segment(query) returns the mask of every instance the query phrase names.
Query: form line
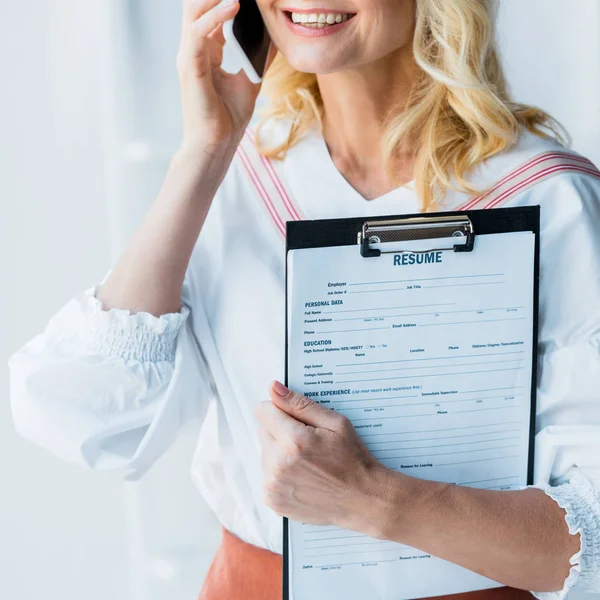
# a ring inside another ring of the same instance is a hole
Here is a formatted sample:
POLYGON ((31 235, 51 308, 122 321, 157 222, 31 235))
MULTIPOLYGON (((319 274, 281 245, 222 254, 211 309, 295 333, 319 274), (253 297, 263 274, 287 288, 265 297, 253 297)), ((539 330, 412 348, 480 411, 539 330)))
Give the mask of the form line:
POLYGON ((382 560, 368 560, 355 562, 343 563, 337 563, 326 565, 315 565, 315 568, 327 568, 332 567, 347 566, 368 563, 375 563, 392 562, 396 562, 396 559, 386 559, 382 560))
POLYGON ((407 283, 421 281, 433 281, 440 280, 459 279, 463 279, 483 277, 493 277, 504 276, 504 273, 496 273, 494 274, 479 274, 460 276, 452 276, 429 278, 423 278, 403 280, 394 280, 374 282, 367 282, 349 283, 348 286, 369 285, 387 284, 394 283, 407 283))
MULTIPOLYGON (((352 539, 363 538, 368 537, 362 534, 361 534, 357 535, 345 536, 334 537, 320 538, 314 538, 309 540, 305 540, 306 543, 311 543, 317 541, 329 541, 333 540, 352 539)), ((344 532, 344 530, 340 530, 340 532, 344 532)))
POLYGON ((493 410, 503 410, 505 409, 518 407, 520 405, 511 405, 509 406, 497 407, 468 410, 462 411, 453 411, 452 414, 462 414, 466 413, 477 412, 493 410))
MULTIPOLYGON (((370 418, 353 419, 353 422, 372 421, 381 421, 395 419, 400 419, 418 417, 423 417, 427 416, 431 417, 438 416, 436 412, 426 413, 428 414, 409 415, 385 416, 370 418)), ((480 412, 492 410, 505 410, 511 408, 515 408, 520 405, 511 405, 502 407, 488 408, 477 409, 466 411, 453 411, 447 415, 449 416, 472 412, 480 412)))
MULTIPOLYGON (((371 444, 388 444, 401 442, 424 441, 436 441, 448 439, 456 439, 462 437, 473 437, 485 435, 488 435, 520 431, 520 429, 515 429, 503 430, 491 432, 484 432, 476 434, 464 434, 460 435, 452 436, 429 438, 420 438, 416 440, 403 440, 381 441, 377 442, 377 441, 368 442, 371 444)), ((375 435, 397 435, 395 434, 372 434, 375 435)))
POLYGON ((367 434, 360 437, 366 437, 385 436, 390 435, 411 434, 441 432, 453 431, 458 430, 467 429, 469 430, 475 428, 492 427, 506 425, 521 424, 521 421, 513 421, 511 422, 495 423, 476 425, 454 428, 440 428, 433 430, 410 431, 385 433, 367 434))
POLYGON ((454 306, 458 303, 453 303, 431 304, 424 304, 404 306, 385 307, 373 308, 351 309, 342 310, 324 311, 320 311, 324 314, 333 314, 353 312, 363 312, 381 310, 395 310, 413 308, 426 308, 438 306, 454 306))
POLYGON ((505 281, 498 281, 494 282, 484 282, 469 284, 455 284, 441 285, 425 286, 421 289, 435 289, 439 288, 458 287, 476 286, 493 285, 503 284, 505 281))
POLYGON ((354 399, 336 400, 332 401, 336 403, 353 402, 367 402, 374 401, 381 402, 379 401, 389 400, 409 398, 413 398, 420 397, 418 393, 413 395, 401 396, 392 397, 378 398, 354 399))
POLYGON ((499 457, 495 457, 483 459, 467 461, 458 462, 450 463, 439 463, 435 466, 450 466, 462 464, 466 464, 478 462, 483 462, 497 460, 512 458, 517 458, 521 455, 511 455, 509 456, 499 457))
POLYGON ((486 389, 482 390, 464 391, 458 393, 464 394, 479 393, 483 393, 493 391, 511 390, 516 389, 521 389, 525 386, 509 386, 511 387, 500 388, 486 389))
POLYGON ((405 288, 394 288, 377 290, 370 290, 352 291, 347 292, 350 294, 356 294, 373 293, 382 292, 403 291, 407 291, 407 290, 406 286, 405 288))
POLYGON ((501 322, 510 321, 525 320, 527 317, 517 317, 519 318, 503 319, 477 320, 470 321, 464 322, 438 323, 428 324, 420 324, 417 326, 422 327, 438 326, 447 325, 470 324, 478 323, 482 323, 501 322))
MULTIPOLYGON (((389 361, 376 361, 360 363, 360 365, 379 364, 385 364, 407 362, 413 362, 437 360, 448 360, 479 357, 496 356, 504 356, 516 354, 525 354, 524 350, 519 351, 513 351, 501 353, 482 353, 470 355, 463 355, 440 357, 404 359, 389 361)), ((357 365, 353 363, 341 364, 335 365, 335 368, 349 366, 356 367, 357 365)))
POLYGON ((500 308, 472 309, 455 311, 435 311, 416 313, 411 313, 400 315, 387 315, 375 317, 356 317, 352 318, 332 319, 335 321, 340 321, 363 320, 376 318, 387 319, 414 316, 424 316, 434 314, 453 314, 477 312, 486 312, 506 310, 521 310, 526 307, 502 307, 500 308))
MULTIPOLYGON (((497 397, 476 398, 460 399, 440 401, 409 403, 390 405, 379 405, 371 407, 361 407, 339 408, 335 408, 336 412, 341 412, 357 410, 378 409, 394 408, 414 406, 435 405, 443 406, 451 403, 472 402, 477 402, 485 400, 495 400, 505 398, 507 396, 495 396, 497 397)), ((514 397, 520 396, 522 394, 516 394, 514 397)))
MULTIPOLYGON (((491 443, 499 441, 505 441, 509 440, 520 439, 520 436, 511 436, 513 437, 497 438, 489 440, 482 440, 471 442, 466 442, 449 444, 435 445, 416 447, 408 447, 377 449, 371 451, 375 453, 406 450, 419 449, 425 449, 447 447, 451 447, 465 445, 487 443, 491 443)), ((480 450, 488 450, 487 448, 480 450)))
POLYGON ((488 483, 488 482, 501 480, 508 479, 514 479, 520 477, 517 475, 512 475, 514 476, 509 476, 496 478, 492 478, 490 479, 473 481, 457 483, 456 485, 466 485, 480 483, 488 483))
POLYGON ((416 366, 387 369, 379 369, 367 371, 337 372, 336 371, 335 375, 361 374, 370 373, 386 372, 401 371, 415 369, 424 369, 449 368, 467 366, 490 365, 497 364, 501 364, 513 362, 519 362, 525 360, 524 358, 517 358, 510 360, 492 361, 467 363, 447 365, 416 366))
POLYGON ((380 460, 403 460, 407 459, 428 457, 439 456, 443 456, 456 454, 471 453, 478 453, 495 450, 507 448, 513 448, 521 446, 517 444, 515 445, 510 445, 474 450, 473 449, 466 451, 456 451, 437 453, 430 454, 430 453, 419 455, 400 456, 388 457, 379 457, 380 460))
MULTIPOLYGON (((388 552, 396 552, 400 551, 396 548, 391 548, 393 549, 373 550, 355 551, 335 553, 330 553, 314 555, 305 555, 304 558, 319 558, 329 556, 337 556, 355 554, 368 554, 388 552)), ((366 560, 362 562, 367 562, 366 560)))
POLYGON ((525 367, 518 367, 516 368, 509 368, 505 369, 489 370, 470 372, 445 373, 435 374, 428 374, 405 376, 386 378, 380 378, 357 380, 339 380, 335 383, 355 383, 359 382, 382 381, 405 379, 410 379, 426 377, 436 377, 458 375, 460 375, 500 372, 521 370, 525 367))
POLYGON ((391 328, 387 326, 385 327, 377 327, 363 328, 347 330, 334 330, 318 331, 313 335, 322 335, 336 333, 358 332, 365 331, 382 330, 391 328))
POLYGON ((369 545, 369 546, 385 544, 395 544, 395 542, 388 541, 384 541, 376 542, 370 541, 372 542, 362 542, 357 544, 349 543, 332 545, 320 546, 315 546, 311 547, 305 546, 305 550, 318 550, 334 548, 343 548, 354 547, 364 545, 369 545))
POLYGON ((323 533, 336 531, 341 533, 345 531, 345 530, 336 527, 334 528, 329 528, 327 529, 321 528, 313 530, 303 530, 303 533, 307 534, 318 533, 323 533))

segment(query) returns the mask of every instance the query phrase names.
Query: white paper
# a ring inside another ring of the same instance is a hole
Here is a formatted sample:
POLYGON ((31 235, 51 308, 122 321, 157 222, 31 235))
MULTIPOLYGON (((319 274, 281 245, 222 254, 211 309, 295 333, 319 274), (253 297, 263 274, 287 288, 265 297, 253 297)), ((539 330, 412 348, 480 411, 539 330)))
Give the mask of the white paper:
MULTIPOLYGON (((497 490, 519 489, 527 484, 532 373, 534 234, 526 232, 477 236, 473 253, 440 252, 429 256, 427 264, 412 264, 411 254, 384 254, 376 258, 363 258, 356 246, 296 250, 288 252, 288 386, 347 416, 374 455, 388 467, 419 478, 497 490)), ((345 598, 356 600, 404 600, 497 587, 497 583, 455 565, 409 547, 333 527, 318 527, 289 521, 290 597, 294 600, 345 598)), ((423 241, 401 244, 404 250, 424 250, 423 241)), ((439 247, 431 240, 426 248, 439 247)))

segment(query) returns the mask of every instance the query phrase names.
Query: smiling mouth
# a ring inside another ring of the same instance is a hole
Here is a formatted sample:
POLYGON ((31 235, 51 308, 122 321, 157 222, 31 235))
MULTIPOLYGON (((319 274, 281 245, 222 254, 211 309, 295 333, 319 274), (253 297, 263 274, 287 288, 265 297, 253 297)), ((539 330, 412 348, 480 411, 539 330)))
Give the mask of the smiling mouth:
POLYGON ((357 13, 336 13, 332 12, 320 13, 303 13, 284 11, 289 20, 296 25, 316 29, 322 29, 347 22, 354 17, 357 13))

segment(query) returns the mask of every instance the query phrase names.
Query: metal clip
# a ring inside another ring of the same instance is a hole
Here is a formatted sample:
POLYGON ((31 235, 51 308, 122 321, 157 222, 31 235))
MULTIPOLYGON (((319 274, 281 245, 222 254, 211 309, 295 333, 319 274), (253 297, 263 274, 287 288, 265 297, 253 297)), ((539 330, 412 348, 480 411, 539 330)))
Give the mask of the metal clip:
POLYGON ((414 254, 450 250, 457 252, 471 252, 474 247, 475 234, 471 220, 466 216, 454 216, 452 217, 419 217, 395 220, 368 221, 363 224, 362 231, 358 233, 358 242, 362 256, 366 258, 373 257, 378 257, 383 253, 396 253, 409 252, 414 254), (442 248, 432 248, 425 250, 387 250, 373 249, 369 245, 441 238, 448 238, 449 245, 442 248))

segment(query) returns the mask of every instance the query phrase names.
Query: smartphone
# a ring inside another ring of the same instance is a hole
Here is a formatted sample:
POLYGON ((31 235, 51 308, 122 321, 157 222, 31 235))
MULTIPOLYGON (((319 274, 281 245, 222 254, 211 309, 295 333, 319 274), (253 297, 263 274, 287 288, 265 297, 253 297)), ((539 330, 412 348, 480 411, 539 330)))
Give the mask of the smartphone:
POLYGON ((260 83, 265 73, 270 48, 271 40, 255 0, 240 0, 240 8, 234 19, 225 22, 223 30, 226 41, 235 55, 238 63, 253 83, 260 83))

